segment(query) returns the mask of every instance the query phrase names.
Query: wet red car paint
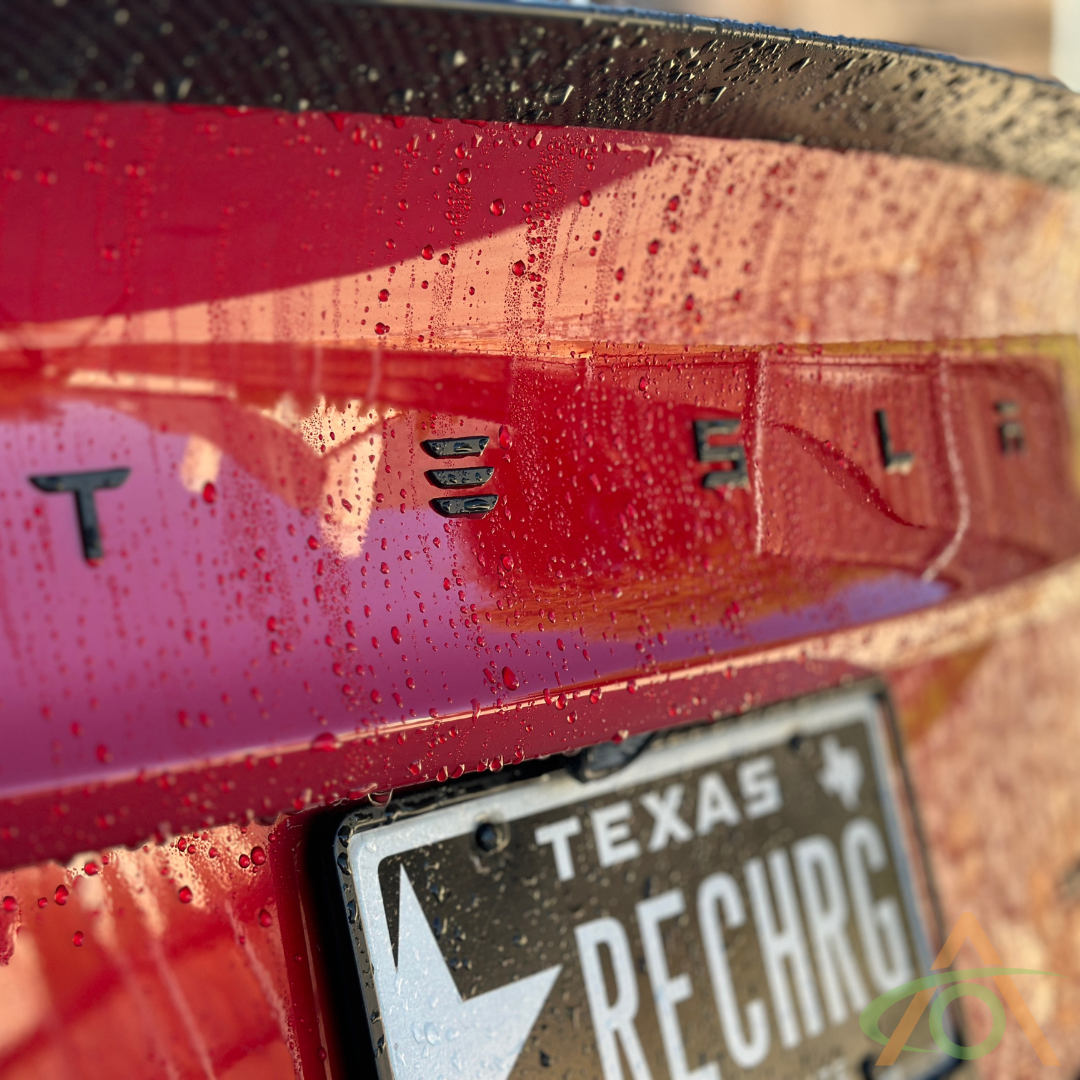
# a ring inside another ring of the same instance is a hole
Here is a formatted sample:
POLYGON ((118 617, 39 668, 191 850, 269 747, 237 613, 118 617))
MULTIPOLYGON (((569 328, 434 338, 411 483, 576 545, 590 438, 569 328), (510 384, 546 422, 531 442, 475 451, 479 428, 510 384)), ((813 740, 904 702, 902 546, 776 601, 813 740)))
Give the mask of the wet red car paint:
POLYGON ((1068 402, 1075 369, 1076 210, 1068 195, 1011 177, 877 155, 656 135, 262 111, 8 102, 1 112, 0 262, 1 614, 4 625, 0 836, 7 942, 0 988, 24 1009, 0 1031, 0 1074, 157 1075, 320 1075, 343 1067, 305 838, 321 808, 769 703, 873 672, 896 670, 902 715, 924 724, 937 640, 980 649, 1003 614, 1047 618, 1064 609, 1080 537, 1068 402), (483 454, 448 464, 490 466, 497 506, 484 517, 442 518, 423 440, 486 435, 483 454), (95 566, 84 559, 72 496, 36 490, 30 476, 129 467, 124 485, 95 495, 105 554, 95 566), (743 448, 747 480, 707 489, 693 422, 739 421, 718 443, 743 448), (890 468, 890 452, 912 454, 909 470, 890 468))

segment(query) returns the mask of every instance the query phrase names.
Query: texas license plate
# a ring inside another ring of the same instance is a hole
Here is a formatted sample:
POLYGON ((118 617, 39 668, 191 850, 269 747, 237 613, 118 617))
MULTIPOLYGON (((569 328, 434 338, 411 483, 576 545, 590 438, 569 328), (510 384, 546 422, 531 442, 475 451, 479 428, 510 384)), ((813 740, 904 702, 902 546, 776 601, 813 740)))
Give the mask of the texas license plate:
MULTIPOLYGON (((382 824, 356 814, 337 833, 340 873, 379 1072, 396 1080, 500 1080, 535 1076, 637 1080, 717 1080, 743 1076, 835 1080, 873 1076, 881 1046, 862 1032, 858 1017, 874 999, 929 969, 890 779, 882 704, 871 692, 858 692, 785 707, 754 718, 664 737, 620 771, 586 783, 563 770, 382 824)), ((903 1054, 889 1077, 925 1075, 944 1064, 937 1051, 903 1054)), ((931 1049, 929 1033, 920 1025, 907 1045, 931 1049)))

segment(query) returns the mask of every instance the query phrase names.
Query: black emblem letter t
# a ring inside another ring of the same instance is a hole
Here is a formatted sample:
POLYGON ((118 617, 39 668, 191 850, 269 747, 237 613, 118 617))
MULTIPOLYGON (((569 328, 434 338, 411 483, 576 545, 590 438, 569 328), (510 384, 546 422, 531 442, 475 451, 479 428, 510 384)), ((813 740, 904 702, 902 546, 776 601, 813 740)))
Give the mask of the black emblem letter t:
POLYGON ((70 493, 75 495, 76 505, 84 555, 87 561, 93 563, 98 561, 104 556, 94 494, 99 489, 116 488, 122 485, 130 474, 130 468, 123 467, 114 469, 30 477, 31 481, 39 490, 50 493, 70 493))

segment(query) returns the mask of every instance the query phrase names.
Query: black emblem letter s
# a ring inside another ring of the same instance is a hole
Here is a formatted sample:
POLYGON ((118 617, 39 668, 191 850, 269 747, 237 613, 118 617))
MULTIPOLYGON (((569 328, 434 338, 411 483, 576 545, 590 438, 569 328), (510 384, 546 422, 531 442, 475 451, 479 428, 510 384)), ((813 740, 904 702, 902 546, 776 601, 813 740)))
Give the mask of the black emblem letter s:
POLYGON ((711 489, 748 486, 747 462, 745 449, 741 442, 717 443, 713 441, 715 437, 735 436, 741 425, 741 420, 736 417, 693 421, 698 461, 719 465, 719 467, 705 473, 702 482, 704 487, 711 489))

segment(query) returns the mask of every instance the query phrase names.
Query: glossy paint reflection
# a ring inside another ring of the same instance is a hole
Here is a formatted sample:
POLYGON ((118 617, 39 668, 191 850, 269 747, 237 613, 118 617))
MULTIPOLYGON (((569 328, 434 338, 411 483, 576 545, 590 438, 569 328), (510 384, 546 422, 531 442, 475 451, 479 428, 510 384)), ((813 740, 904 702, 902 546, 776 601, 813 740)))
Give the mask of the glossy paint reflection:
MULTIPOLYGON (((54 863, 2 875, 4 955, 0 958, 0 994, 6 1004, 0 1034, 0 1074, 6 1078, 68 1076, 103 1077, 115 1074, 117 1047, 122 1047, 124 1075, 134 1077, 189 1076, 242 1077, 299 1075, 304 1051, 315 1061, 317 1046, 306 1047, 292 1012, 302 1000, 291 989, 297 962, 288 951, 295 934, 280 926, 281 918, 297 920, 286 891, 275 888, 273 863, 281 854, 278 834, 255 826, 182 837, 162 847, 94 854, 67 868, 54 863)), ((308 978, 306 957, 301 978, 308 978)))
MULTIPOLYGON (((708 658, 741 657, 799 638, 913 610, 1013 580, 1077 552, 1080 524, 1070 473, 1067 423, 1055 385, 1052 342, 1029 342, 995 358, 986 347, 774 350, 612 352, 558 361, 349 353, 324 362, 322 403, 306 413, 282 398, 273 410, 243 397, 242 382, 208 393, 117 385, 115 372, 91 380, 85 353, 72 375, 38 384, 43 418, 16 412, 9 422, 2 486, 10 538, 1 570, 8 651, 4 714, 35 719, 9 729, 8 797, 71 782, 97 784, 194 760, 255 761, 279 752, 355 741, 358 755, 334 790, 371 790, 595 741, 609 732, 575 721, 594 688, 662 677, 708 658), (499 496, 495 511, 478 518, 445 519, 435 512, 424 439, 486 435, 485 450, 461 461, 493 469, 482 490, 499 496), (125 487, 97 495, 106 553, 99 567, 85 564, 71 506, 29 485, 30 472, 121 465, 133 469, 125 487), (739 421, 731 441, 746 450, 747 483, 708 489, 694 436, 694 420, 718 416, 739 421), (405 734, 435 718, 470 728, 490 712, 470 748, 413 746, 405 734), (883 407, 915 464, 908 474, 889 473, 874 421, 883 407), (507 720, 521 703, 570 702, 556 732, 507 720), (1026 426, 1024 453, 1003 453, 996 402, 1008 399, 1026 426), (369 388, 378 376, 375 402, 347 397, 349 388, 369 388), (393 754, 364 752, 394 731, 393 754)), ((188 802, 201 819, 279 809, 278 795, 264 791, 255 805, 220 792, 188 802)))
POLYGON ((0 194, 0 441, 2 733, 8 752, 0 763, 0 860, 15 862, 260 816, 494 766, 829 685, 853 664, 807 661, 795 643, 999 587, 1076 554, 1080 530, 1062 378, 1073 362, 1077 279, 1068 241, 1080 228, 1071 197, 1004 174, 775 144, 362 116, 293 116, 271 111, 6 102, 0 116, 8 164, 0 194), (455 464, 493 470, 461 493, 498 496, 486 517, 441 517, 424 439, 486 435, 486 449, 455 464), (70 497, 41 492, 30 476, 129 467, 124 486, 96 493, 104 556, 94 567, 84 559, 70 497), (698 452, 697 422, 720 420, 736 483, 698 452), (880 415, 911 467, 898 471, 881 436, 880 415), (1003 443, 1004 406, 1024 437, 1003 443))

